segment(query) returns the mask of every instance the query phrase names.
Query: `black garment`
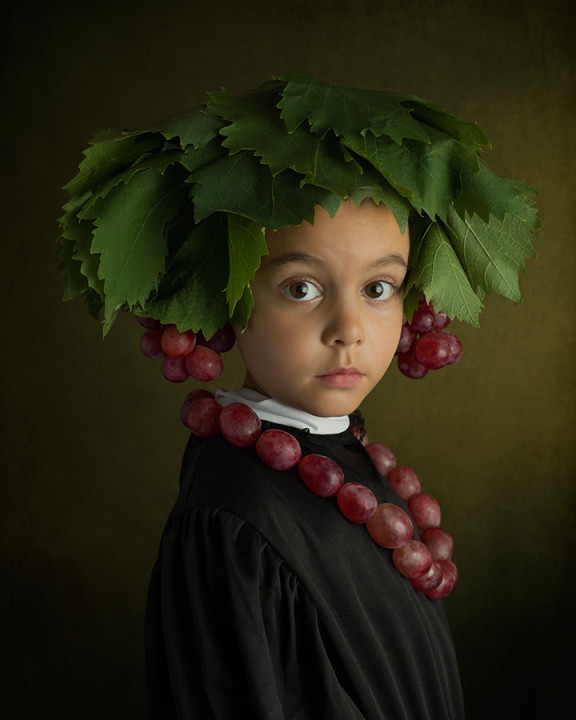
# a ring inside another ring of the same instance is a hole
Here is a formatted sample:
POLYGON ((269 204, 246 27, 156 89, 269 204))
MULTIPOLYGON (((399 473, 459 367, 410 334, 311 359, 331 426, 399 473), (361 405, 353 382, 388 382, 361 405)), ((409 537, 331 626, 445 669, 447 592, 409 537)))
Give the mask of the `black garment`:
MULTIPOLYGON (((183 461, 180 494, 166 526, 150 586, 146 627, 149 700, 152 720, 228 720, 246 717, 255 720, 451 720, 464 718, 458 673, 451 637, 440 602, 429 600, 398 573, 391 562, 391 552, 374 544, 364 526, 351 523, 342 516, 334 498, 317 498, 300 480, 296 469, 280 473, 264 466, 253 449, 235 449, 219 435, 205 441, 191 436, 183 461)), ((371 487, 380 502, 392 501, 406 507, 375 469, 366 452, 350 432, 320 436, 284 427, 299 439, 304 454, 318 453, 330 456, 342 466, 347 481, 361 482, 371 487)))

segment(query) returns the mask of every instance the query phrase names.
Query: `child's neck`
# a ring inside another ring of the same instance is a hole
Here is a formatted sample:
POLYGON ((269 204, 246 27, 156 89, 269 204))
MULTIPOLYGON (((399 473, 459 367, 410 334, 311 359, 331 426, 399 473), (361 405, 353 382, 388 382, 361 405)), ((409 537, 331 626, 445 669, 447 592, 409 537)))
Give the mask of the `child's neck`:
POLYGON ((216 393, 216 399, 224 406, 234 402, 242 402, 254 410, 261 420, 267 421, 300 429, 307 429, 313 434, 334 434, 345 431, 350 425, 349 416, 331 417, 319 417, 284 404, 253 389, 243 388, 233 391, 219 389, 216 393))

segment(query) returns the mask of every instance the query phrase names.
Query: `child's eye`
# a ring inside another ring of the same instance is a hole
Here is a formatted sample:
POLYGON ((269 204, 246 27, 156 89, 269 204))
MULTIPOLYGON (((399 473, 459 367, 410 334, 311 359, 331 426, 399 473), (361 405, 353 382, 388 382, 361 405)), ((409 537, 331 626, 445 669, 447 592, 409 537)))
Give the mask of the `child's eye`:
POLYGON ((369 298, 375 300, 386 300, 390 298, 395 288, 389 283, 385 281, 378 281, 370 283, 364 287, 363 294, 369 298))
POLYGON ((290 298, 296 300, 309 300, 314 299, 320 295, 320 291, 312 282, 303 280, 292 282, 282 288, 282 292, 290 298))

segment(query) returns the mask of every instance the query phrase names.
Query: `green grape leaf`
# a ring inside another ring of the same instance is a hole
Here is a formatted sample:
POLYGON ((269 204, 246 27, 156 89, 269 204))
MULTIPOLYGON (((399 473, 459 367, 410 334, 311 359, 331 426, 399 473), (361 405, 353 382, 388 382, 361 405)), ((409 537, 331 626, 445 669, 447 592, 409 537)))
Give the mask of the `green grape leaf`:
POLYGON ((477 327, 479 314, 483 306, 470 284, 468 279, 453 248, 448 235, 439 223, 431 223, 423 234, 418 248, 415 252, 414 266, 407 281, 408 291, 414 285, 413 278, 418 278, 417 288, 425 293, 427 300, 433 302, 436 310, 445 312, 452 318, 457 318, 477 327))
POLYGON ((196 111, 172 117, 158 122, 148 128, 154 132, 159 131, 168 139, 178 137, 182 148, 187 148, 191 146, 197 149, 203 148, 217 137, 224 124, 221 119, 209 114, 196 111))
POLYGON ((535 228, 535 211, 527 197, 536 192, 519 182, 506 179, 491 171, 484 163, 480 163, 479 172, 474 174, 464 173, 462 179, 462 191, 456 195, 453 205, 463 220, 466 212, 470 215, 476 214, 487 223, 491 215, 502 221, 506 213, 517 215, 521 219, 527 221, 531 229, 535 228))
POLYGON ((466 212, 464 221, 453 209, 449 214, 448 225, 453 232, 452 244, 462 265, 474 288, 488 294, 495 292, 517 303, 521 299, 518 281, 518 271, 524 271, 524 258, 535 256, 529 224, 514 215, 506 214, 503 220, 491 216, 487 224, 477 215, 470 216, 466 212))
POLYGON ((446 220, 449 205, 460 186, 461 173, 476 172, 478 162, 475 148, 463 144, 439 131, 430 129, 430 133, 434 138, 434 143, 427 145, 408 140, 402 145, 397 144, 385 136, 375 137, 370 134, 356 142, 349 143, 351 149, 374 165, 385 177, 400 195, 407 198, 418 212, 424 211, 430 218, 439 217, 446 220))
POLYGON ((92 194, 83 205, 77 216, 83 220, 89 219, 94 221, 100 213, 100 205, 110 192, 121 184, 128 185, 136 173, 149 169, 159 173, 163 175, 169 167, 179 162, 183 154, 182 150, 166 149, 158 155, 146 154, 141 156, 130 166, 107 179, 99 186, 94 187, 92 194))
POLYGON ((252 150, 269 168, 273 176, 287 169, 291 169, 303 174, 313 174, 319 141, 306 130, 300 127, 289 135, 275 105, 278 100, 277 92, 271 100, 270 93, 248 93, 238 96, 233 96, 223 89, 218 93, 211 94, 211 100, 207 107, 207 111, 216 113, 232 123, 222 128, 221 133, 225 138, 222 144, 233 154, 243 150, 252 150))
POLYGON ((422 122, 444 132, 453 137, 465 143, 473 143, 479 146, 482 145, 490 148, 491 145, 488 139, 475 123, 466 122, 462 121, 446 112, 444 109, 434 104, 418 100, 417 102, 409 101, 403 102, 403 106, 411 108, 413 117, 422 122))
POLYGON ((414 285, 412 285, 405 293, 403 303, 403 311, 408 322, 411 322, 413 314, 417 307, 422 294, 421 290, 414 285))
POLYGON ((300 189, 300 177, 289 169, 273 177, 267 167, 263 165, 248 151, 241 151, 230 157, 223 158, 193 173, 190 177, 190 181, 196 183, 192 189, 196 222, 215 212, 227 212, 251 219, 259 225, 271 228, 277 228, 300 223, 303 218, 313 221, 315 201, 319 193, 308 185, 300 189))
POLYGON ((370 198, 376 203, 381 203, 385 205, 392 211, 398 224, 400 231, 404 233, 408 224, 408 220, 412 207, 408 201, 403 197, 370 165, 364 162, 362 169, 362 174, 356 177, 356 187, 350 190, 350 197, 357 206, 366 198, 370 198))
POLYGON ((201 329, 206 337, 210 337, 225 324, 229 317, 229 309, 226 300, 226 286, 229 274, 228 257, 228 222, 225 214, 217 214, 193 226, 188 236, 171 258, 166 274, 159 285, 157 296, 142 304, 142 313, 154 317, 161 318, 164 323, 174 323, 180 331, 193 330, 197 332, 201 329))
POLYGON ((322 136, 330 129, 347 139, 357 139, 360 127, 363 135, 369 129, 375 136, 386 135, 399 145, 405 139, 409 138, 423 142, 430 142, 427 134, 420 124, 412 118, 411 111, 402 104, 409 96, 361 89, 341 87, 295 74, 283 76, 282 79, 288 81, 281 100, 278 105, 289 132, 294 132, 303 122, 308 121, 313 133, 322 136))
POLYGON ((71 195, 80 195, 93 187, 97 186, 126 167, 142 155, 162 148, 165 141, 161 134, 148 132, 120 133, 105 131, 94 137, 90 146, 84 151, 85 159, 79 164, 79 173, 64 187, 71 195))
POLYGON ((120 185, 108 194, 101 204, 99 217, 95 221, 94 238, 91 251, 101 253, 99 272, 100 278, 104 280, 106 296, 105 319, 109 321, 116 310, 126 305, 130 307, 143 302, 156 286, 160 274, 164 271, 167 249, 164 234, 165 225, 172 219, 186 199, 187 189, 177 174, 161 175, 150 168, 136 174, 127 185, 120 185))
POLYGON ((230 321, 233 327, 239 325, 243 330, 247 326, 254 303, 254 301, 250 286, 246 286, 244 290, 242 297, 237 303, 230 321))
POLYGON ((229 265, 230 271, 226 294, 231 315, 236 305, 242 297, 245 289, 253 278, 263 255, 268 253, 265 237, 265 228, 238 215, 228 214, 228 225, 229 265))
POLYGON ((64 235, 61 236, 59 255, 60 260, 59 267, 65 278, 65 288, 63 300, 67 301, 84 293, 88 288, 88 283, 86 278, 81 269, 82 264, 74 255, 76 247, 76 243, 64 235))
POLYGON ((227 157, 227 152, 222 146, 218 137, 200 148, 196 149, 191 145, 187 147, 180 161, 183 166, 191 173, 213 163, 219 159, 227 157))
POLYGON ((341 145, 332 133, 327 133, 318 145, 314 168, 304 178, 303 183, 308 183, 329 190, 342 198, 347 198, 350 188, 355 186, 358 177, 362 172, 362 167, 346 148, 341 145))

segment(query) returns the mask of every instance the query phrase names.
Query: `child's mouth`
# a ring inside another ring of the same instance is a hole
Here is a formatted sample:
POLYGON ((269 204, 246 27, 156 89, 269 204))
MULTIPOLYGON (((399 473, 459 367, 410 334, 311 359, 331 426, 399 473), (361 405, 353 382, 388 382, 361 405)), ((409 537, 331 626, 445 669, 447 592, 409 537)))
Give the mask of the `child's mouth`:
POLYGON ((322 383, 330 387, 343 388, 352 388, 361 383, 365 376, 362 372, 352 366, 351 368, 336 368, 333 370, 326 374, 317 376, 317 379, 322 383))

